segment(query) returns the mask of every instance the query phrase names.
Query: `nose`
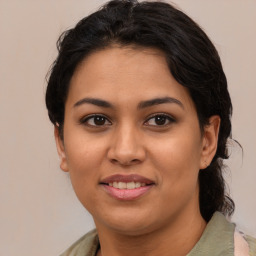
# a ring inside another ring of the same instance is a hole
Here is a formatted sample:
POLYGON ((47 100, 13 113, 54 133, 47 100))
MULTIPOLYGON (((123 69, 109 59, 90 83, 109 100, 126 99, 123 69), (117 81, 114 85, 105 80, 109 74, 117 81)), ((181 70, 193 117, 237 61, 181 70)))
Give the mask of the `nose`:
POLYGON ((112 163, 127 166, 137 164, 142 162, 145 160, 146 154, 142 139, 138 131, 134 128, 124 124, 114 132, 112 138, 110 147, 107 154, 108 158, 112 163))

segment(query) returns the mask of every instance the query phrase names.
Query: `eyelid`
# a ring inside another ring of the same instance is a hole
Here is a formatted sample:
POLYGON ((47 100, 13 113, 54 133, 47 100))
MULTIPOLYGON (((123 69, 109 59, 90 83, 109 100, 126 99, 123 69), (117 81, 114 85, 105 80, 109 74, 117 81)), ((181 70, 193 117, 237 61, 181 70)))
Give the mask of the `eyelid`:
MULTIPOLYGON (((79 124, 86 125, 90 127, 101 128, 107 126, 112 125, 112 122, 110 118, 104 114, 91 114, 83 117, 79 120, 79 124), (91 118, 99 117, 97 116, 105 118, 108 123, 109 124, 97 125, 90 125, 88 122, 88 120, 93 119, 91 118)), ((152 114, 148 117, 144 123, 150 122, 149 121, 149 120, 155 117, 159 116, 163 116, 169 120, 169 122, 168 124, 160 125, 149 125, 147 126, 165 127, 169 125, 174 122, 176 122, 175 118, 171 115, 166 113, 160 112, 161 113, 156 113, 152 114)))
POLYGON ((91 114, 83 117, 79 120, 79 124, 86 125, 90 127, 101 128, 105 126, 108 126, 112 124, 112 121, 111 123, 110 118, 103 114, 91 114), (95 118, 96 117, 102 117, 106 119, 106 121, 110 124, 98 125, 91 125, 88 123, 88 119, 89 120, 93 118, 95 118))
POLYGON ((155 113, 149 116, 146 121, 145 123, 146 123, 151 119, 157 116, 163 116, 169 120, 169 123, 164 125, 149 125, 149 126, 164 127, 165 127, 171 124, 172 123, 176 122, 176 120, 172 115, 165 113, 161 112, 159 113, 155 113))

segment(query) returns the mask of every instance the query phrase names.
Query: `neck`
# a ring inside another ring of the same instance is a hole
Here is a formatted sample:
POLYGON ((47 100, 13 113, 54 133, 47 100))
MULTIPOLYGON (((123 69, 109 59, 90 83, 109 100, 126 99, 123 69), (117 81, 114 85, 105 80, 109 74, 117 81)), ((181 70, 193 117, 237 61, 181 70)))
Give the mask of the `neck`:
POLYGON ((193 248, 200 238, 206 226, 206 223, 198 210, 194 215, 186 216, 179 215, 174 221, 162 228, 150 232, 146 232, 143 234, 136 235, 124 234, 120 232, 104 229, 96 224, 98 231, 101 247, 101 249, 98 255, 105 256, 139 256, 143 255, 152 256, 160 255, 165 256, 183 256, 189 253, 189 251, 193 248))

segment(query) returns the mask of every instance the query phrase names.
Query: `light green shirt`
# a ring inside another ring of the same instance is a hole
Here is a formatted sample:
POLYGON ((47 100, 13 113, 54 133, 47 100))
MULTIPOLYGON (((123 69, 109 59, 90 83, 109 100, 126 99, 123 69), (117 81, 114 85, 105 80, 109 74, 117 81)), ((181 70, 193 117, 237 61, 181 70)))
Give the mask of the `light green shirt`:
MULTIPOLYGON (((200 239, 194 247, 187 256, 234 256, 234 240, 235 224, 228 222, 224 216, 217 211, 207 225, 200 239)), ((99 241, 98 236, 96 230, 92 230, 72 245, 68 250, 64 252, 61 256, 95 256, 99 247, 99 241)), ((256 256, 256 239, 248 236, 244 236, 249 245, 250 251, 250 256, 256 256)))

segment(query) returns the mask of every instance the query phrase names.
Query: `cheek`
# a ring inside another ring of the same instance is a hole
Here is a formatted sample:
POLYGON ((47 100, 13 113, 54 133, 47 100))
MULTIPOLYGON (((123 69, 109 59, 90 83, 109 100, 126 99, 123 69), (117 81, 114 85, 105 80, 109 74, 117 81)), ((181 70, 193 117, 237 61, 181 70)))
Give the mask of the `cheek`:
POLYGON ((201 153, 200 148, 200 141, 199 136, 185 136, 183 132, 180 136, 176 135, 171 138, 167 138, 159 143, 154 143, 153 151, 151 152, 154 157, 152 157, 154 164, 158 169, 161 176, 160 181, 174 187, 178 187, 181 185, 185 186, 190 184, 192 185, 197 183, 197 178, 199 170, 200 162, 200 157, 201 153))
POLYGON ((93 207, 98 200, 96 194, 94 193, 97 189, 99 178, 99 172, 98 174, 100 159, 99 161, 100 156, 97 153, 99 147, 91 148, 83 145, 82 149, 77 147, 72 150, 70 150, 70 154, 68 154, 68 162, 70 179, 75 193, 77 197, 83 206, 90 212, 93 207))
POLYGON ((91 143, 90 139, 83 139, 83 137, 75 136, 79 139, 71 139, 66 141, 66 151, 67 163, 69 171, 71 181, 74 189, 79 199, 81 195, 89 193, 88 191, 93 190, 97 186, 99 179, 99 172, 102 161, 104 157, 104 152, 103 143, 95 143, 95 141, 91 143))
POLYGON ((172 212, 179 211, 185 207, 191 206, 191 202, 195 203, 198 202, 198 183, 199 161, 198 152, 194 146, 194 143, 185 139, 184 140, 178 139, 180 140, 174 140, 162 144, 162 149, 158 155, 157 160, 155 157, 155 165, 158 170, 159 176, 159 187, 162 196, 160 200, 160 204, 164 204, 166 207, 166 211, 172 212), (166 202, 170 202, 170 204, 166 205, 166 202))
POLYGON ((104 149, 105 142, 100 139, 96 137, 92 136, 85 136, 85 134, 75 131, 72 136, 67 136, 67 139, 65 143, 66 154, 67 158, 67 162, 69 167, 69 171, 72 173, 76 173, 82 175, 86 173, 88 174, 96 171, 95 169, 97 164, 101 164, 99 160, 104 156, 105 148, 104 149))

